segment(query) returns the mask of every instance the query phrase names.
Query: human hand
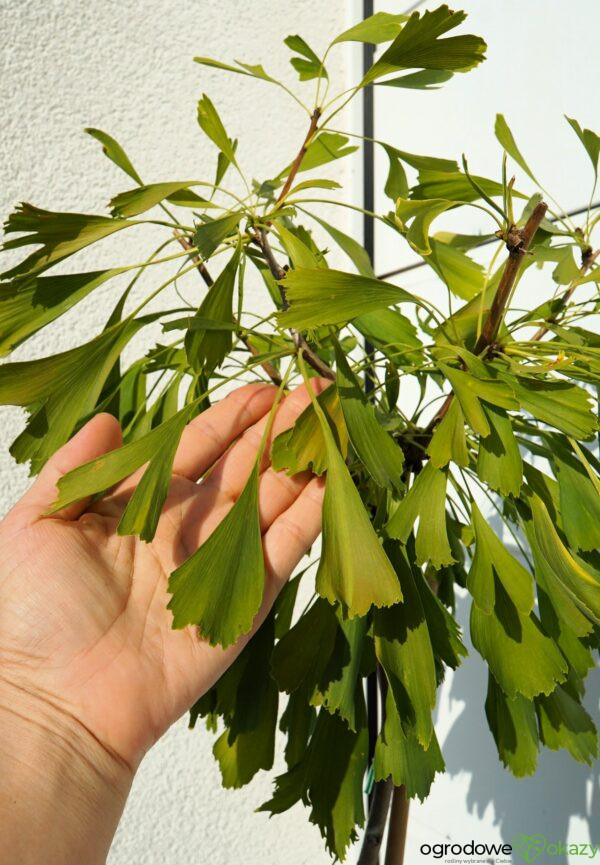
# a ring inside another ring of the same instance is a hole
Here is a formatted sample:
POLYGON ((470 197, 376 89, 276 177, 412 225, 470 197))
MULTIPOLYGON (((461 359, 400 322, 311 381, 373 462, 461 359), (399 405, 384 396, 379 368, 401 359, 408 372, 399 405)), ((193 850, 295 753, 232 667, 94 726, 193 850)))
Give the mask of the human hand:
MULTIPOLYGON (((146 544, 134 536, 118 536, 115 527, 141 473, 135 474, 97 502, 80 502, 49 518, 41 516, 56 498, 56 483, 64 473, 120 445, 121 435, 117 421, 110 415, 98 415, 49 461, 34 484, 0 524, 0 706, 17 717, 43 718, 43 727, 60 728, 62 739, 72 735, 103 749, 102 760, 114 761, 132 775, 146 750, 220 677, 264 619, 281 587, 320 531, 322 483, 307 473, 290 478, 270 468, 268 446, 263 457, 259 503, 266 571, 264 600, 251 632, 226 650, 205 643, 193 627, 174 632, 167 607, 167 577, 213 532, 241 491, 253 465, 276 389, 266 385, 250 385, 237 390, 192 421, 185 430, 175 459, 172 484, 153 542, 146 544)), ((309 400, 303 387, 283 399, 273 425, 272 436, 290 426, 309 400)))

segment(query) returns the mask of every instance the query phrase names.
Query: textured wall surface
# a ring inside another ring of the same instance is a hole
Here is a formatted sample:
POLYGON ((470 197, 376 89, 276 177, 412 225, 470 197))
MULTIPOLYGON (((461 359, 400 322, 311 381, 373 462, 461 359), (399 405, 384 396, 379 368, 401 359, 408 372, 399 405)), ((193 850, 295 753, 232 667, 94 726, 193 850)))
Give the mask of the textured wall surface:
MULTIPOLYGON (((293 158, 305 134, 306 117, 281 91, 259 82, 201 67, 191 61, 195 54, 262 64, 275 76, 296 82, 282 39, 290 33, 303 33, 319 49, 348 24, 351 5, 343 0, 272 0, 255 4, 233 0, 103 0, 99 4, 83 0, 0 0, 0 101, 3 125, 0 135, 0 213, 5 216, 18 200, 30 201, 48 209, 102 212, 112 194, 131 188, 133 182, 102 156, 98 143, 82 133, 83 126, 99 127, 120 140, 145 182, 213 177, 215 155, 196 123, 196 101, 204 91, 212 97, 230 134, 240 138, 239 159, 251 177, 270 177, 293 158)), ((271 783, 267 775, 239 793, 223 790, 211 751, 212 739, 202 728, 190 733, 183 718, 144 760, 110 856, 110 865, 181 865, 192 861, 214 865, 277 865, 328 862, 317 828, 309 824, 302 808, 276 819, 252 812, 271 795, 271 783)), ((29 359, 81 343, 101 329, 118 294, 113 282, 13 354, 14 359, 29 359)), ((86 269, 143 260, 152 248, 153 230, 144 228, 136 234, 106 241, 64 268, 86 269)), ((2 432, 0 509, 5 510, 28 485, 27 468, 13 464, 6 447, 22 427, 21 410, 4 409, 0 414, 2 432)), ((332 69, 343 90, 350 49, 338 49, 332 69)), ((264 298, 252 294, 254 309, 264 308, 264 298)), ((147 333, 131 350, 143 351, 147 333)), ((312 84, 303 85, 307 100, 312 99, 312 84)), ((195 283, 187 288, 193 298, 195 283)))

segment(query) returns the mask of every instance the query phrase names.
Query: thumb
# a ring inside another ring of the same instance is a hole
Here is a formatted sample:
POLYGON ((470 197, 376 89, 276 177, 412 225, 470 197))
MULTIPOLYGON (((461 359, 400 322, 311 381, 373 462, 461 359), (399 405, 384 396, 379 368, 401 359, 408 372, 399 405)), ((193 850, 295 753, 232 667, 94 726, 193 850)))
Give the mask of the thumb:
MULTIPOLYGON (((15 506, 14 511, 25 517, 29 522, 38 518, 51 506, 57 496, 57 483, 62 476, 90 460, 121 446, 122 442, 121 428, 117 420, 110 414, 103 413, 95 416, 69 441, 50 458, 29 490, 15 506)), ((83 512, 89 503, 89 498, 75 503, 56 513, 53 517, 68 520, 74 520, 83 512)))

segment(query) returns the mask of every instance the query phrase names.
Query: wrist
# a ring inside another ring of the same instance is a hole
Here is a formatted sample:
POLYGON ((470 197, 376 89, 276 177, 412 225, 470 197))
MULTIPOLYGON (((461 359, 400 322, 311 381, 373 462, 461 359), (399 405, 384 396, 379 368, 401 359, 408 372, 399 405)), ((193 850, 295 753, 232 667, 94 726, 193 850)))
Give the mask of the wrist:
POLYGON ((17 861, 26 865, 43 862, 47 865, 69 865, 82 862, 97 865, 104 862, 131 786, 134 771, 115 755, 110 753, 73 715, 41 697, 11 684, 0 682, 0 824, 0 861, 17 861))

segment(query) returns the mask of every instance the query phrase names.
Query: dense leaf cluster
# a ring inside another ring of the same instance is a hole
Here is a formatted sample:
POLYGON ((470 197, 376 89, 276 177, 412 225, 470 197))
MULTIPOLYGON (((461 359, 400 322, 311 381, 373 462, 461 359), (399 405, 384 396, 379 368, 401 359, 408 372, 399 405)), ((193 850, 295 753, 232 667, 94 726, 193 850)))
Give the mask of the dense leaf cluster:
MULTIPOLYGON (((7 219, 5 250, 26 249, 29 255, 0 276, 0 348, 5 355, 111 279, 131 277, 100 335, 58 355, 0 366, 0 402, 26 407, 29 420, 10 450, 17 461, 30 461, 34 473, 94 412, 111 411, 124 426, 125 446, 77 469, 61 480, 56 508, 108 489, 145 464, 146 469, 117 529, 151 541, 168 491, 175 448, 187 422, 207 407, 214 391, 241 375, 286 382, 323 373, 332 382, 272 445, 271 463, 279 470, 327 472, 322 549, 310 603, 302 612, 296 603, 299 584, 313 579, 311 570, 288 583, 264 625, 222 679, 195 705, 191 717, 221 731, 213 749, 227 787, 239 787, 272 765, 277 730, 285 734, 287 767, 263 809, 276 814, 303 800, 333 853, 341 858, 364 821, 363 792, 366 776, 405 786, 408 796, 424 797, 444 763, 431 718, 445 668, 457 669, 466 653, 453 613, 455 590, 471 595, 470 638, 490 670, 485 712, 502 762, 519 777, 534 772, 540 746, 567 749, 575 759, 589 762, 596 754, 596 730, 581 701, 600 635, 600 462, 594 451, 600 371, 600 338, 584 324, 598 309, 596 253, 591 238, 600 217, 592 208, 578 227, 558 208, 546 210, 541 193, 524 194, 507 175, 507 159, 540 188, 503 115, 497 117, 496 134, 504 154, 499 180, 472 175, 465 161, 412 154, 377 140, 390 163, 385 185, 391 212, 374 215, 429 267, 441 301, 437 305, 377 276, 362 245, 322 217, 318 190, 337 190, 337 182, 314 173, 358 149, 332 122, 345 103, 367 85, 428 90, 482 62, 486 43, 469 34, 450 35, 466 16, 445 7, 408 17, 380 12, 339 35, 322 58, 298 35, 285 40, 300 80, 317 82, 313 108, 258 65, 197 57, 197 62, 284 88, 307 113, 308 134, 297 156, 275 176, 247 183, 236 148, 208 95, 198 102, 198 124, 217 149, 215 180, 145 184, 120 145, 106 133, 89 128, 107 156, 137 184, 112 198, 110 215, 55 213, 24 203, 7 219), (166 242, 139 265, 63 275, 47 271, 104 237, 148 221, 165 227, 166 242), (382 46, 372 67, 352 91, 330 98, 327 58, 336 45, 350 40, 382 46), (207 288, 200 304, 148 314, 146 305, 188 271, 197 272, 207 288), (386 712, 370 763, 363 679, 378 670, 386 712), (124 367, 120 355, 135 333, 158 318, 170 340, 124 367), (475 206, 487 221, 487 234, 434 232, 435 219, 475 206), (272 301, 274 315, 257 322, 243 300, 246 270, 257 270, 272 301), (536 307, 514 308, 514 290, 530 269, 541 269, 548 283, 547 299, 536 307), (169 270, 133 310, 127 300, 139 276, 169 270), (328 266, 329 241, 346 254, 348 272, 328 266), (235 171, 247 190, 236 195, 222 185, 235 171), (420 395, 412 407, 403 397, 412 381, 420 395), (493 526, 482 512, 484 504, 498 514, 493 526), (483 265, 480 246, 492 252, 483 265), (160 219, 147 216, 158 205, 160 219)), ((258 512, 258 462, 238 500, 219 528, 170 578, 173 627, 196 625, 207 640, 227 646, 249 630, 262 601, 264 570, 258 512)), ((571 119, 572 126, 598 174, 600 138, 571 119)))

